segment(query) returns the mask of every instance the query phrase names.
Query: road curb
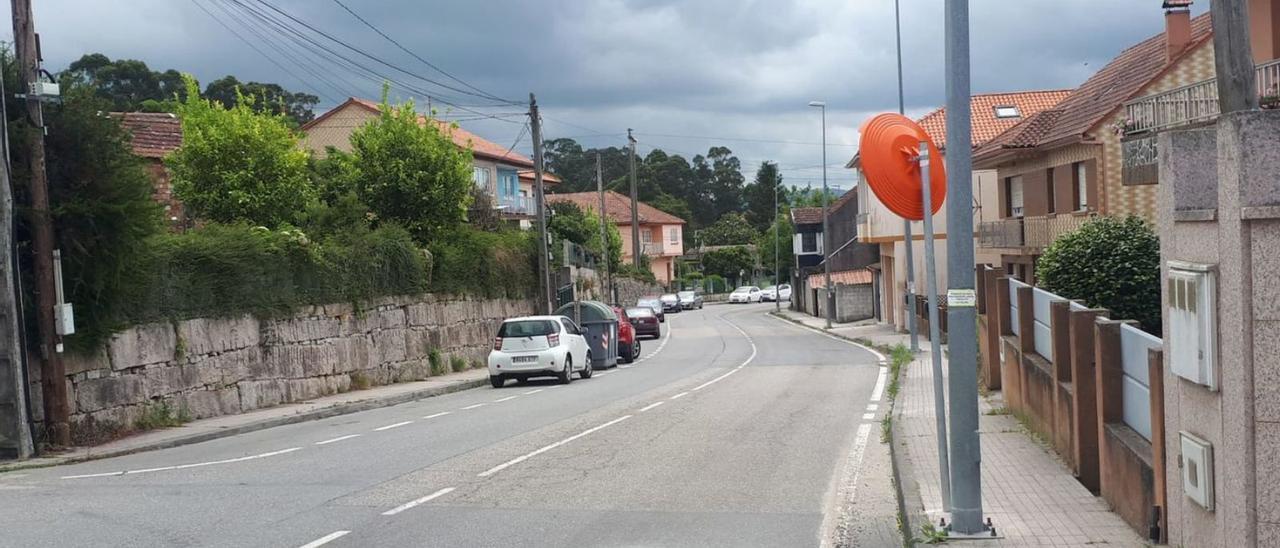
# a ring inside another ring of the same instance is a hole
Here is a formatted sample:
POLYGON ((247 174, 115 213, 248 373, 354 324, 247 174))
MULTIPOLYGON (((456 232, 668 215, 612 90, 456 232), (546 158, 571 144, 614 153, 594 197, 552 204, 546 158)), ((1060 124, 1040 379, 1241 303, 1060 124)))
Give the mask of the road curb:
POLYGON ((413 401, 486 386, 490 383, 487 378, 482 378, 422 389, 380 398, 374 398, 333 405, 209 432, 199 433, 128 448, 72 457, 58 457, 40 458, 9 463, 0 463, 0 473, 26 469, 40 468, 78 463, 194 444, 277 427, 322 419, 396 405, 413 401))
MULTIPOLYGON (((910 547, 914 545, 915 532, 923 524, 927 522, 922 499, 913 479, 912 488, 908 488, 905 483, 904 478, 913 478, 911 461, 908 455, 896 449, 896 441, 902 437, 899 431, 901 422, 899 413, 891 422, 889 437, 891 464, 894 479, 893 483, 897 494, 904 546, 910 547)), ((890 413, 898 412, 897 399, 901 394, 901 390, 890 403, 891 407, 890 413)))

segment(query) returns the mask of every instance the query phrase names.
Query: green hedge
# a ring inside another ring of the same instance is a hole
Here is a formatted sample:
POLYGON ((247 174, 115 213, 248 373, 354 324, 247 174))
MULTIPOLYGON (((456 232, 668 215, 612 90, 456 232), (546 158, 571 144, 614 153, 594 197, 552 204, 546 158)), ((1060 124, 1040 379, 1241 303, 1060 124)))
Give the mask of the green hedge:
POLYGON ((492 232, 475 230, 467 227, 461 227, 430 245, 434 261, 432 290, 437 292, 493 298, 526 298, 537 292, 537 240, 534 232, 507 230, 492 232))

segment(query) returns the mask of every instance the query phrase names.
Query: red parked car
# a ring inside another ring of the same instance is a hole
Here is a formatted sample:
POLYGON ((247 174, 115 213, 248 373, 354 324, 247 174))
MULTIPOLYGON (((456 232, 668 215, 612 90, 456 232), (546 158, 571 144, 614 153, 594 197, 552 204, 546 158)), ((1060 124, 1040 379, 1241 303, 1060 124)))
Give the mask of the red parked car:
POLYGON ((642 336, 649 336, 656 339, 661 337, 661 332, 660 321, 651 308, 641 306, 626 309, 626 314, 633 327, 637 337, 642 336))
POLYGON ((614 306, 613 309, 618 318, 619 324, 618 351, 618 359, 624 363, 631 363, 640 356, 641 348, 640 341, 637 339, 635 329, 626 313, 620 307, 614 306))

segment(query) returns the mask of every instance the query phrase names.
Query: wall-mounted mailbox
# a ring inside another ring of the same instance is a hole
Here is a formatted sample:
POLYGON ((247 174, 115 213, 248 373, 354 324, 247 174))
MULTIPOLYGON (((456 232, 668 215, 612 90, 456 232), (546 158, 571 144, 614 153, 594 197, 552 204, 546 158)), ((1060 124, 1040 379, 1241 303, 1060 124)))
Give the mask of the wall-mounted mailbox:
POLYGON ((1216 367, 1216 303, 1216 278, 1213 266, 1169 261, 1166 291, 1168 306, 1166 317, 1169 327, 1169 355, 1170 369, 1173 374, 1214 391, 1218 389, 1218 377, 1216 367))
POLYGON ((1184 495, 1201 506, 1210 511, 1214 510, 1213 452, 1211 443, 1185 431, 1180 433, 1181 445, 1180 465, 1182 470, 1183 486, 1184 495))

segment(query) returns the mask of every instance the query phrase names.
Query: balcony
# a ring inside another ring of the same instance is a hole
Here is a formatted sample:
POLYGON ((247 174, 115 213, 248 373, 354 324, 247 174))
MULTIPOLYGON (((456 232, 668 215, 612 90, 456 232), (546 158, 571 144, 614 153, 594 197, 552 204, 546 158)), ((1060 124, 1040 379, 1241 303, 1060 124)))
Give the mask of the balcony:
POLYGON ((641 245, 643 253, 648 256, 657 257, 672 255, 678 255, 682 254, 682 247, 681 242, 669 242, 665 244, 661 242, 642 242, 641 245))
POLYGON ((1037 253, 1050 245, 1060 236, 1075 231, 1094 215, 1064 213, 1055 215, 1020 218, 1013 218, 996 221, 980 223, 977 231, 978 247, 990 249, 1008 249, 1028 253, 1037 253))
POLYGON ((502 196, 497 199, 497 207, 504 215, 521 216, 531 216, 536 214, 536 206, 535 199, 530 196, 510 195, 502 196))
MULTIPOLYGON (((1124 184, 1153 184, 1157 182, 1156 168, 1158 160, 1155 135, 1161 131, 1173 128, 1212 121, 1220 114, 1216 79, 1211 79, 1136 99, 1125 104, 1126 121, 1122 131, 1123 164, 1122 168, 1124 184)), ((1280 91, 1280 58, 1257 65, 1255 76, 1259 97, 1275 97, 1280 91)))

